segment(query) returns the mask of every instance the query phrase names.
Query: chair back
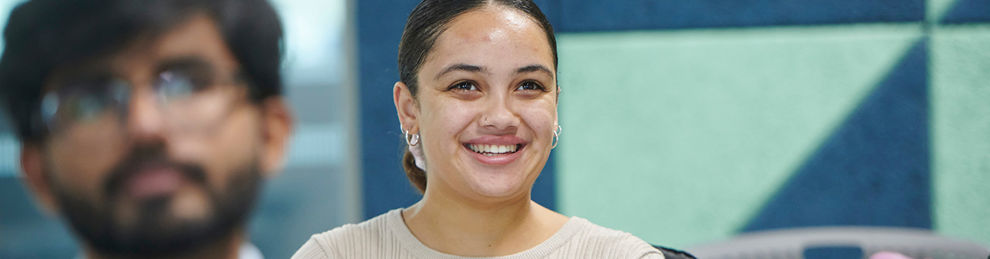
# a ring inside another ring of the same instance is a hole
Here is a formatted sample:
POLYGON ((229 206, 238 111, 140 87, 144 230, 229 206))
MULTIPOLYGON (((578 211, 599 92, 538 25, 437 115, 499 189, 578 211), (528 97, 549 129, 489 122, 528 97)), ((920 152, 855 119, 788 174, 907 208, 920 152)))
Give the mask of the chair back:
POLYGON ((713 259, 748 258, 867 258, 876 253, 886 251, 899 253, 912 258, 923 259, 990 258, 990 249, 980 244, 937 235, 930 230, 881 227, 814 227, 806 228, 754 232, 740 235, 727 241, 693 247, 688 249, 699 258, 713 259))

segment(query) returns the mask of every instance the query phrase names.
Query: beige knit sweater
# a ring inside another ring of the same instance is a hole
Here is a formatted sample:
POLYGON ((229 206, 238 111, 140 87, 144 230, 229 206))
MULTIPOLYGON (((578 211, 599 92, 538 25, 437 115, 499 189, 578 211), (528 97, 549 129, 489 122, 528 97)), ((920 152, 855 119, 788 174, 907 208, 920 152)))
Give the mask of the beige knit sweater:
MULTIPOLYGON (((314 235, 293 255, 292 259, 327 258, 394 258, 398 259, 413 258, 440 258, 459 259, 464 257, 441 253, 422 244, 407 228, 402 218, 400 209, 395 209, 367 221, 357 224, 348 224, 323 233, 314 235)), ((601 227, 579 217, 571 217, 559 231, 537 246, 516 254, 493 258, 506 259, 554 258, 639 258, 664 259, 663 254, 642 240, 628 233, 601 227)))

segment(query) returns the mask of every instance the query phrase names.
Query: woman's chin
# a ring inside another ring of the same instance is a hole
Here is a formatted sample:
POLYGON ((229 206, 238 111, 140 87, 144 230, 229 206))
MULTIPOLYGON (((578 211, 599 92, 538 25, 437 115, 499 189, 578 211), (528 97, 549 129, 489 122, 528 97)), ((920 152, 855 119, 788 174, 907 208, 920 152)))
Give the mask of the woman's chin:
POLYGON ((528 195, 533 183, 540 172, 533 169, 533 161, 529 160, 531 154, 518 153, 501 157, 509 161, 496 160, 504 164, 491 163, 481 158, 488 158, 473 152, 463 152, 458 155, 458 165, 454 171, 460 172, 463 186, 467 188, 462 190, 471 192, 467 194, 486 199, 510 199, 528 195))
POLYGON ((489 170, 481 170, 473 171, 472 175, 465 180, 471 181, 467 184, 473 192, 480 196, 487 198, 509 198, 520 195, 525 195, 529 189, 526 180, 526 176, 521 174, 517 171, 513 172, 506 170, 489 170))

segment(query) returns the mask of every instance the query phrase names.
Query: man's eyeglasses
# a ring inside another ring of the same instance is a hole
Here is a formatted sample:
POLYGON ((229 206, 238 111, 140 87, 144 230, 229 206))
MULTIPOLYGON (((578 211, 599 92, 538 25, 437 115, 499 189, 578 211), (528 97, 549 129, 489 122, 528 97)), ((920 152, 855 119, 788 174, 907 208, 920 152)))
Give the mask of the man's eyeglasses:
MULTIPOLYGON (((209 127, 226 116, 237 102, 246 98, 245 80, 238 73, 224 81, 216 81, 216 76, 207 69, 189 69, 177 68, 161 71, 149 84, 150 91, 168 130, 177 131, 194 131, 209 127)), ((50 133, 57 133, 77 127, 94 127, 112 124, 122 125, 126 122, 132 99, 138 94, 147 94, 149 91, 141 91, 128 81, 111 77, 98 77, 93 79, 72 80, 43 95, 40 106, 41 120, 50 133)))

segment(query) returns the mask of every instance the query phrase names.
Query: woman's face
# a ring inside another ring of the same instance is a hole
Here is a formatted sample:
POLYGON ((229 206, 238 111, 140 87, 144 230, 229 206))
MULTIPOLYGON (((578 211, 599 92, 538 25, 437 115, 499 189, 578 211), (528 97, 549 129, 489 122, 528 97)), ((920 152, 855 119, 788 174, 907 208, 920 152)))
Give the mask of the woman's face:
POLYGON ((420 132, 428 171, 428 194, 432 191, 453 191, 467 197, 484 199, 516 197, 528 197, 530 189, 547 161, 557 120, 557 92, 552 50, 542 28, 525 13, 506 7, 484 7, 463 14, 453 19, 437 40, 418 73, 419 90, 416 99, 400 97, 404 85, 400 83, 396 91, 396 102, 404 125, 415 125, 412 132, 420 132))

